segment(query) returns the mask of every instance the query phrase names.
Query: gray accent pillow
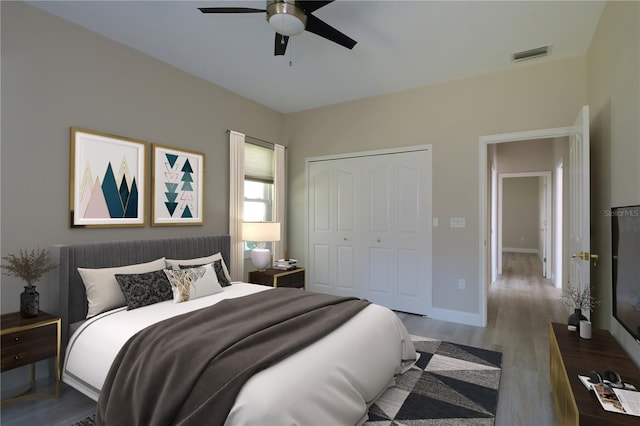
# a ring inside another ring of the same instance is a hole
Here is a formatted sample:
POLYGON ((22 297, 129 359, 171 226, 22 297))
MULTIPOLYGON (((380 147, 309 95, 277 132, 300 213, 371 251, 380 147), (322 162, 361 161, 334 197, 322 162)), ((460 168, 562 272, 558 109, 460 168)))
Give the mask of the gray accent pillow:
POLYGON ((141 274, 159 270, 165 267, 165 258, 163 257, 150 262, 117 267, 91 269, 85 268, 77 268, 80 275, 85 286, 88 306, 87 318, 109 310, 121 307, 126 305, 126 299, 115 278, 114 274, 141 274))
POLYGON ((115 278, 119 285, 126 299, 128 310, 134 309, 172 299, 173 295, 171 285, 164 271, 162 270, 139 274, 115 274, 115 278))

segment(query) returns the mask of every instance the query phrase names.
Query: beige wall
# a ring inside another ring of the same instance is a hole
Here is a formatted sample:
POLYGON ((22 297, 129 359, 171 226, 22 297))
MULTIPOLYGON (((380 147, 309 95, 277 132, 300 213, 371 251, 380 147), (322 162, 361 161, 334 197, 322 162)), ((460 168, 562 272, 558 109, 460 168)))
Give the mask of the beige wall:
MULTIPOLYGON (((229 162, 227 129, 233 129, 267 140, 283 142, 283 115, 115 42, 20 2, 2 2, 2 150, 1 163, 2 171, 1 242, 3 255, 25 248, 47 247, 57 243, 164 237, 228 232, 229 162), (205 156, 205 224, 200 226, 91 229, 69 229, 69 129, 70 125, 203 152, 205 156)), ((2 275, 2 312, 16 311, 19 306, 20 280, 2 275)), ((53 311, 51 289, 44 278, 38 287, 41 294, 41 308, 53 311)))
POLYGON ((610 329, 640 366, 640 347, 612 316, 611 234, 611 219, 605 214, 611 206, 640 205, 640 2, 625 2, 609 1, 604 11, 586 57, 588 74, 587 82, 588 100, 591 107, 591 194, 592 252, 601 255, 598 267, 592 268, 592 284, 596 289, 596 294, 604 303, 593 313, 596 326, 610 329))
POLYGON ((514 249, 517 251, 538 252, 539 234, 538 230, 539 214, 539 198, 538 177, 510 177, 503 179, 502 190, 502 233, 503 251, 509 251, 514 249))
POLYGON ((483 135, 565 126, 572 124, 580 107, 586 102, 586 73, 584 57, 514 67, 513 70, 454 81, 438 85, 341 104, 287 115, 285 120, 289 144, 289 252, 302 260, 305 252, 305 157, 420 144, 433 144, 433 215, 439 217, 441 225, 433 230, 433 305, 437 308, 472 314, 480 313, 479 274, 479 137, 483 135), (466 228, 453 230, 446 226, 449 217, 466 217, 466 228), (457 289, 457 278, 465 278, 467 285, 466 290, 457 289))
POLYGON ((539 172, 552 170, 553 158, 553 139, 534 140, 502 143, 497 144, 498 166, 498 173, 505 173, 539 172))

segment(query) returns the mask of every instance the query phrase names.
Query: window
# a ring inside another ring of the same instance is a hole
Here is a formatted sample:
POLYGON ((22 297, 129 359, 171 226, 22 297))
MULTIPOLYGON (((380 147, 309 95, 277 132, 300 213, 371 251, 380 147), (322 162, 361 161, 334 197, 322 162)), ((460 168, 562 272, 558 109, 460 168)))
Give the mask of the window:
MULTIPOLYGON (((273 221, 273 200, 274 184, 245 179, 244 184, 244 221, 273 221)), ((258 246, 258 243, 245 241, 245 258, 248 258, 248 251, 258 246)), ((271 243, 266 243, 264 247, 271 249, 271 243)))
MULTIPOLYGON (((274 150, 262 146, 246 143, 245 146, 245 168, 244 191, 244 221, 273 221, 274 182, 274 150)), ((249 258, 251 250, 256 247, 258 243, 244 241, 245 258, 249 258)), ((266 243, 265 247, 271 250, 272 243, 266 243)))
MULTIPOLYGON (((228 267, 233 280, 242 280, 244 276, 244 263, 245 245, 242 239, 242 223, 244 219, 244 180, 273 184, 271 204, 272 220, 281 223, 281 241, 273 243, 272 254, 275 258, 282 258, 285 252, 284 247, 286 243, 286 194, 285 190, 286 174, 286 151, 283 145, 267 143, 261 144, 259 139, 257 145, 269 148, 264 153, 269 155, 268 168, 271 172, 269 179, 260 178, 252 179, 253 173, 247 171, 246 151, 253 149, 253 144, 248 143, 246 135, 230 129, 229 134, 229 152, 230 168, 229 172, 230 186, 229 219, 229 231, 231 243, 231 257, 228 267)), ((269 210, 265 206, 265 211, 269 210)))

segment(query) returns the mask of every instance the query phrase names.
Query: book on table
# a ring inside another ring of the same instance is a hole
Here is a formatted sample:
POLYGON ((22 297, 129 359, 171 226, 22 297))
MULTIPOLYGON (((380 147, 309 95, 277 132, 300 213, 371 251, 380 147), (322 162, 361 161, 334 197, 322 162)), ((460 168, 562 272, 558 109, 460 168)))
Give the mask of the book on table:
POLYGON ((607 411, 636 416, 640 417, 640 392, 632 385, 628 384, 624 384, 624 388, 613 387, 610 382, 604 381, 601 383, 592 383, 588 376, 578 375, 579 379, 588 390, 594 392, 602 407, 607 411))
POLYGON ((295 259, 279 259, 273 262, 273 267, 274 269, 285 270, 291 270, 296 268, 297 266, 297 260, 295 259))

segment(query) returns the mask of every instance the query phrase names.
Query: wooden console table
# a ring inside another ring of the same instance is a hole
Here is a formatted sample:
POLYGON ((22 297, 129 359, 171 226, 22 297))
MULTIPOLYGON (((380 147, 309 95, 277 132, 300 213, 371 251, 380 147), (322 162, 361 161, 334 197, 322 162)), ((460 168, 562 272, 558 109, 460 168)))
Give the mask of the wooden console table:
POLYGON ((578 378, 578 374, 587 375, 592 371, 598 371, 601 375, 606 370, 614 370, 618 372, 624 381, 632 383, 640 390, 640 370, 633 362, 611 334, 605 330, 594 329, 592 333, 592 339, 581 339, 576 331, 568 331, 566 324, 550 323, 550 382, 559 425, 640 425, 640 418, 633 416, 605 411, 600 404, 595 394, 587 390, 578 378))

